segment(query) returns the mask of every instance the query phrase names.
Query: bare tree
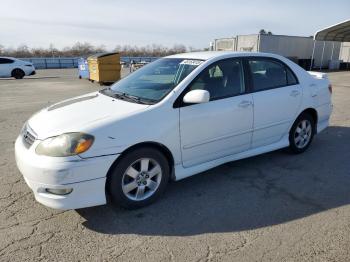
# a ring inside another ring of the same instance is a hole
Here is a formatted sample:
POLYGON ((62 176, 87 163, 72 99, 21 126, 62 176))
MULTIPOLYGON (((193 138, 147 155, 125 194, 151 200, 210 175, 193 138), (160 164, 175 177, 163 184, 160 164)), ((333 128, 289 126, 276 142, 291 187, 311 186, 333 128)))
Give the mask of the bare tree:
POLYGON ((23 44, 19 46, 18 46, 16 50, 17 55, 23 57, 25 57, 30 56, 31 52, 28 46, 24 44, 23 44))
MULTIPOLYGON (((56 48, 53 44, 50 44, 48 48, 43 48, 39 47, 33 48, 29 48, 27 45, 23 44, 14 49, 15 48, 7 48, 0 44, 0 54, 6 56, 10 56, 23 58, 28 57, 86 57, 90 55, 98 53, 107 52, 105 45, 95 46, 87 42, 82 43, 77 41, 73 46, 68 46, 61 49, 56 48)), ((120 52, 122 56, 130 56, 153 57, 160 57, 177 53, 182 53, 190 51, 200 51, 192 47, 187 47, 182 44, 176 44, 171 47, 167 47, 162 45, 156 44, 149 45, 142 46, 122 45, 117 45, 113 51, 120 52)))

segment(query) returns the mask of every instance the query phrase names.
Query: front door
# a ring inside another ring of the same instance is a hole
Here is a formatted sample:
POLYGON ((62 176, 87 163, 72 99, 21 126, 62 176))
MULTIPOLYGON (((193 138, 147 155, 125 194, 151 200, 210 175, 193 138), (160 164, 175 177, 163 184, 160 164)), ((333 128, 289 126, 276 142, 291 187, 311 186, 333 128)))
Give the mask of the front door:
POLYGON ((246 94, 243 68, 241 59, 225 59, 211 65, 202 71, 189 86, 184 93, 197 89, 202 89, 207 90, 210 94, 210 100, 208 103, 189 105, 184 104, 180 108, 180 128, 182 159, 184 168, 207 162, 250 149, 253 121, 253 102, 251 94, 246 94))

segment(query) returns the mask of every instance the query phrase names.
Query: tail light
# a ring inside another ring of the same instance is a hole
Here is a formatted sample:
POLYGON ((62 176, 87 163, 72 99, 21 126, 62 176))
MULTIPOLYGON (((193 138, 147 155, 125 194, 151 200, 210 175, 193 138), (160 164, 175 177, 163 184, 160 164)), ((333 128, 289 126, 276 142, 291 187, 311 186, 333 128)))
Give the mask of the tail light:
POLYGON ((332 94, 332 85, 330 83, 328 87, 330 94, 332 94))

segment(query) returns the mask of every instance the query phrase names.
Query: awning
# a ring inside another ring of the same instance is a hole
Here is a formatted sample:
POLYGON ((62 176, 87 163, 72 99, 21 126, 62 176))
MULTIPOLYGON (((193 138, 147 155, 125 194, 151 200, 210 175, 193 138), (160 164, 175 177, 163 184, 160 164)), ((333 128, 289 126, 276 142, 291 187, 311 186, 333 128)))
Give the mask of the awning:
POLYGON ((332 26, 326 28, 316 32, 314 36, 314 40, 321 41, 331 41, 346 42, 350 42, 350 19, 346 21, 342 22, 332 26))

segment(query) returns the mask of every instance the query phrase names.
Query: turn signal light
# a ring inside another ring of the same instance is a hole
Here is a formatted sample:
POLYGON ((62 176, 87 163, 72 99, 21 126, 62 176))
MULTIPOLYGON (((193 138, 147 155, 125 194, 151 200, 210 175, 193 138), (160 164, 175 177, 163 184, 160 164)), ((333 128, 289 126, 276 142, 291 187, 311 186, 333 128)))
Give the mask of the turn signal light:
POLYGON ((74 150, 76 154, 79 154, 84 152, 88 150, 91 146, 93 142, 93 139, 89 138, 91 139, 87 139, 83 138, 85 139, 80 139, 77 144, 74 150))

